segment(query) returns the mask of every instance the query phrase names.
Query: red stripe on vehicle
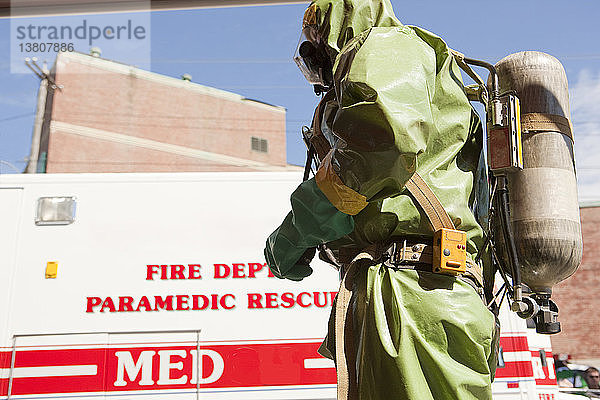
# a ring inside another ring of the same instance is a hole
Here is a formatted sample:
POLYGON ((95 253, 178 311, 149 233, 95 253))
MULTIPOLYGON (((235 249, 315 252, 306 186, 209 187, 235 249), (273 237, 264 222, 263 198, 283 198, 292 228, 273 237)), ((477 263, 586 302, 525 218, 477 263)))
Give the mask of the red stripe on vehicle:
POLYGON ((515 362, 507 362, 503 368, 497 368, 495 376, 497 378, 510 378, 514 377, 525 378, 533 377, 533 371, 532 366, 530 361, 517 361, 515 362))
MULTIPOLYGON (((15 368, 33 368, 38 367, 92 365, 98 366, 96 375, 72 376, 14 377, 11 395, 84 392, 183 389, 196 387, 196 346, 170 346, 166 347, 148 346, 149 347, 92 349, 16 351, 15 368)), ((271 386, 310 385, 335 384, 336 378, 335 368, 305 368, 305 359, 323 359, 317 352, 320 343, 277 343, 275 344, 207 345, 201 344, 201 388, 225 388, 271 386)), ((0 385, 6 384, 7 379, 0 380, 0 385)))
POLYGON ((516 336, 512 337, 500 337, 500 342, 499 340, 500 345, 505 352, 525 351, 529 351, 528 340, 527 342, 527 337, 523 336, 516 336))
MULTIPOLYGON (((98 368, 96 375, 76 375, 77 369, 66 372, 66 376, 14 377, 11 395, 87 392, 183 389, 196 387, 197 364, 196 345, 148 346, 144 347, 115 347, 88 349, 16 350, 15 368, 29 368, 21 371, 35 371, 35 367, 57 367, 57 371, 67 366, 85 366, 98 368)), ((201 343, 200 384, 201 389, 218 388, 307 385, 334 385, 336 381, 335 369, 318 364, 324 360, 317 352, 320 342, 304 343, 254 343, 232 344, 201 343), (311 364, 304 364, 307 359, 317 363, 310 368, 311 364)), ((495 375, 499 378, 524 378, 533 377, 532 363, 528 361, 506 362, 505 368, 498 368, 495 375)), ((520 351, 526 337, 502 340, 504 349, 520 351)), ((3 352, 3 366, 10 368, 10 352, 3 352)), ((0 381, 0 393, 6 393, 7 380, 0 381)))
POLYGON ((10 367, 12 352, 8 351, 4 352, 0 352, 0 368, 10 368, 10 367))

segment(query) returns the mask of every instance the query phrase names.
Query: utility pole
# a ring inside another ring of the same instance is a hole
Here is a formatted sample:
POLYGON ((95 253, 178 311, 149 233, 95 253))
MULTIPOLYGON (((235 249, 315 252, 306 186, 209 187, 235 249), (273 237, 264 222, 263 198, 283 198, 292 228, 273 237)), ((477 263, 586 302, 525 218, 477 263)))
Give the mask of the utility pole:
POLYGON ((44 120, 44 116, 46 108, 46 102, 49 84, 52 89, 59 88, 54 81, 49 75, 49 70, 44 62, 43 68, 37 64, 37 58, 25 58, 25 63, 40 79, 40 85, 38 94, 36 114, 34 124, 31 147, 29 159, 24 173, 36 173, 38 165, 40 145, 42 131, 42 127, 44 120))

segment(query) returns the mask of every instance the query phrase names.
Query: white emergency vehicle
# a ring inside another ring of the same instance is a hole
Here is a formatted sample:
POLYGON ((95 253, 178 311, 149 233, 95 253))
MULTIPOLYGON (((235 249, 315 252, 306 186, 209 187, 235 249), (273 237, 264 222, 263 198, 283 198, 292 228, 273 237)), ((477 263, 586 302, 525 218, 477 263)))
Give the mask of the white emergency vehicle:
MULTIPOLYGON (((270 275, 262 254, 265 238, 280 222, 289 209, 289 195, 302 179, 298 172, 256 173, 78 174, 45 174, 0 176, 0 381, 0 399, 88 398, 93 399, 334 399, 336 375, 333 363, 317 354, 338 285, 338 271, 317 260, 313 261, 314 274, 300 282, 282 281, 270 275)), ((496 399, 554 400, 559 399, 549 338, 538 334, 506 309, 502 311, 501 358, 493 387, 496 399)))

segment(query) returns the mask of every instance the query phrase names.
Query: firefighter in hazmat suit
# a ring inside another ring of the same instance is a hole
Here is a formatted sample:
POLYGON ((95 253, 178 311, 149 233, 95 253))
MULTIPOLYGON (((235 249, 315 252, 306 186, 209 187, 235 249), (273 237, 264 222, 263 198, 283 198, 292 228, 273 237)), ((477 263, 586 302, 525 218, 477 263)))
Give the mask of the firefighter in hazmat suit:
POLYGON ((495 318, 482 301, 481 269, 474 261, 483 245, 483 232, 472 211, 476 195, 474 187, 481 151, 481 125, 466 96, 459 68, 444 40, 422 29, 402 25, 394 15, 389 0, 315 0, 304 15, 299 63, 310 83, 321 85, 327 92, 316 111, 312 128, 324 137, 332 148, 322 159, 315 177, 302 183, 291 196, 292 210, 267 240, 265 255, 271 271, 278 277, 299 281, 313 272, 309 265, 316 247, 324 244, 340 263, 345 276, 321 354, 335 359, 338 372, 338 398, 383 399, 491 399, 491 384, 496 366, 497 326, 495 318), (467 272, 456 275, 432 272, 431 250, 435 224, 408 184, 419 177, 422 189, 440 203, 454 228, 466 234, 467 272), (340 306, 342 289, 351 293, 347 304, 340 306))

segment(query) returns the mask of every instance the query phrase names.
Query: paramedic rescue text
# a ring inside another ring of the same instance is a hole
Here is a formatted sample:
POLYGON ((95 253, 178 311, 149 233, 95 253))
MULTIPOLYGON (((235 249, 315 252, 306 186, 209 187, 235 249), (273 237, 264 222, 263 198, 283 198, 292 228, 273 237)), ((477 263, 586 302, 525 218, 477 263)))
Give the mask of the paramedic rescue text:
MULTIPOLYGON (((245 292, 241 295, 237 293, 216 293, 157 295, 129 296, 87 296, 86 313, 109 312, 176 311, 231 310, 239 306, 238 302, 243 301, 245 306, 249 309, 270 309, 299 307, 304 308, 315 307, 322 308, 331 306, 337 292, 285 292, 281 293, 273 292, 263 293, 245 292)), ((241 263, 223 264, 217 263, 206 269, 200 264, 164 264, 146 265, 145 276, 146 281, 165 280, 239 279, 268 278, 275 278, 265 263, 241 263)))

